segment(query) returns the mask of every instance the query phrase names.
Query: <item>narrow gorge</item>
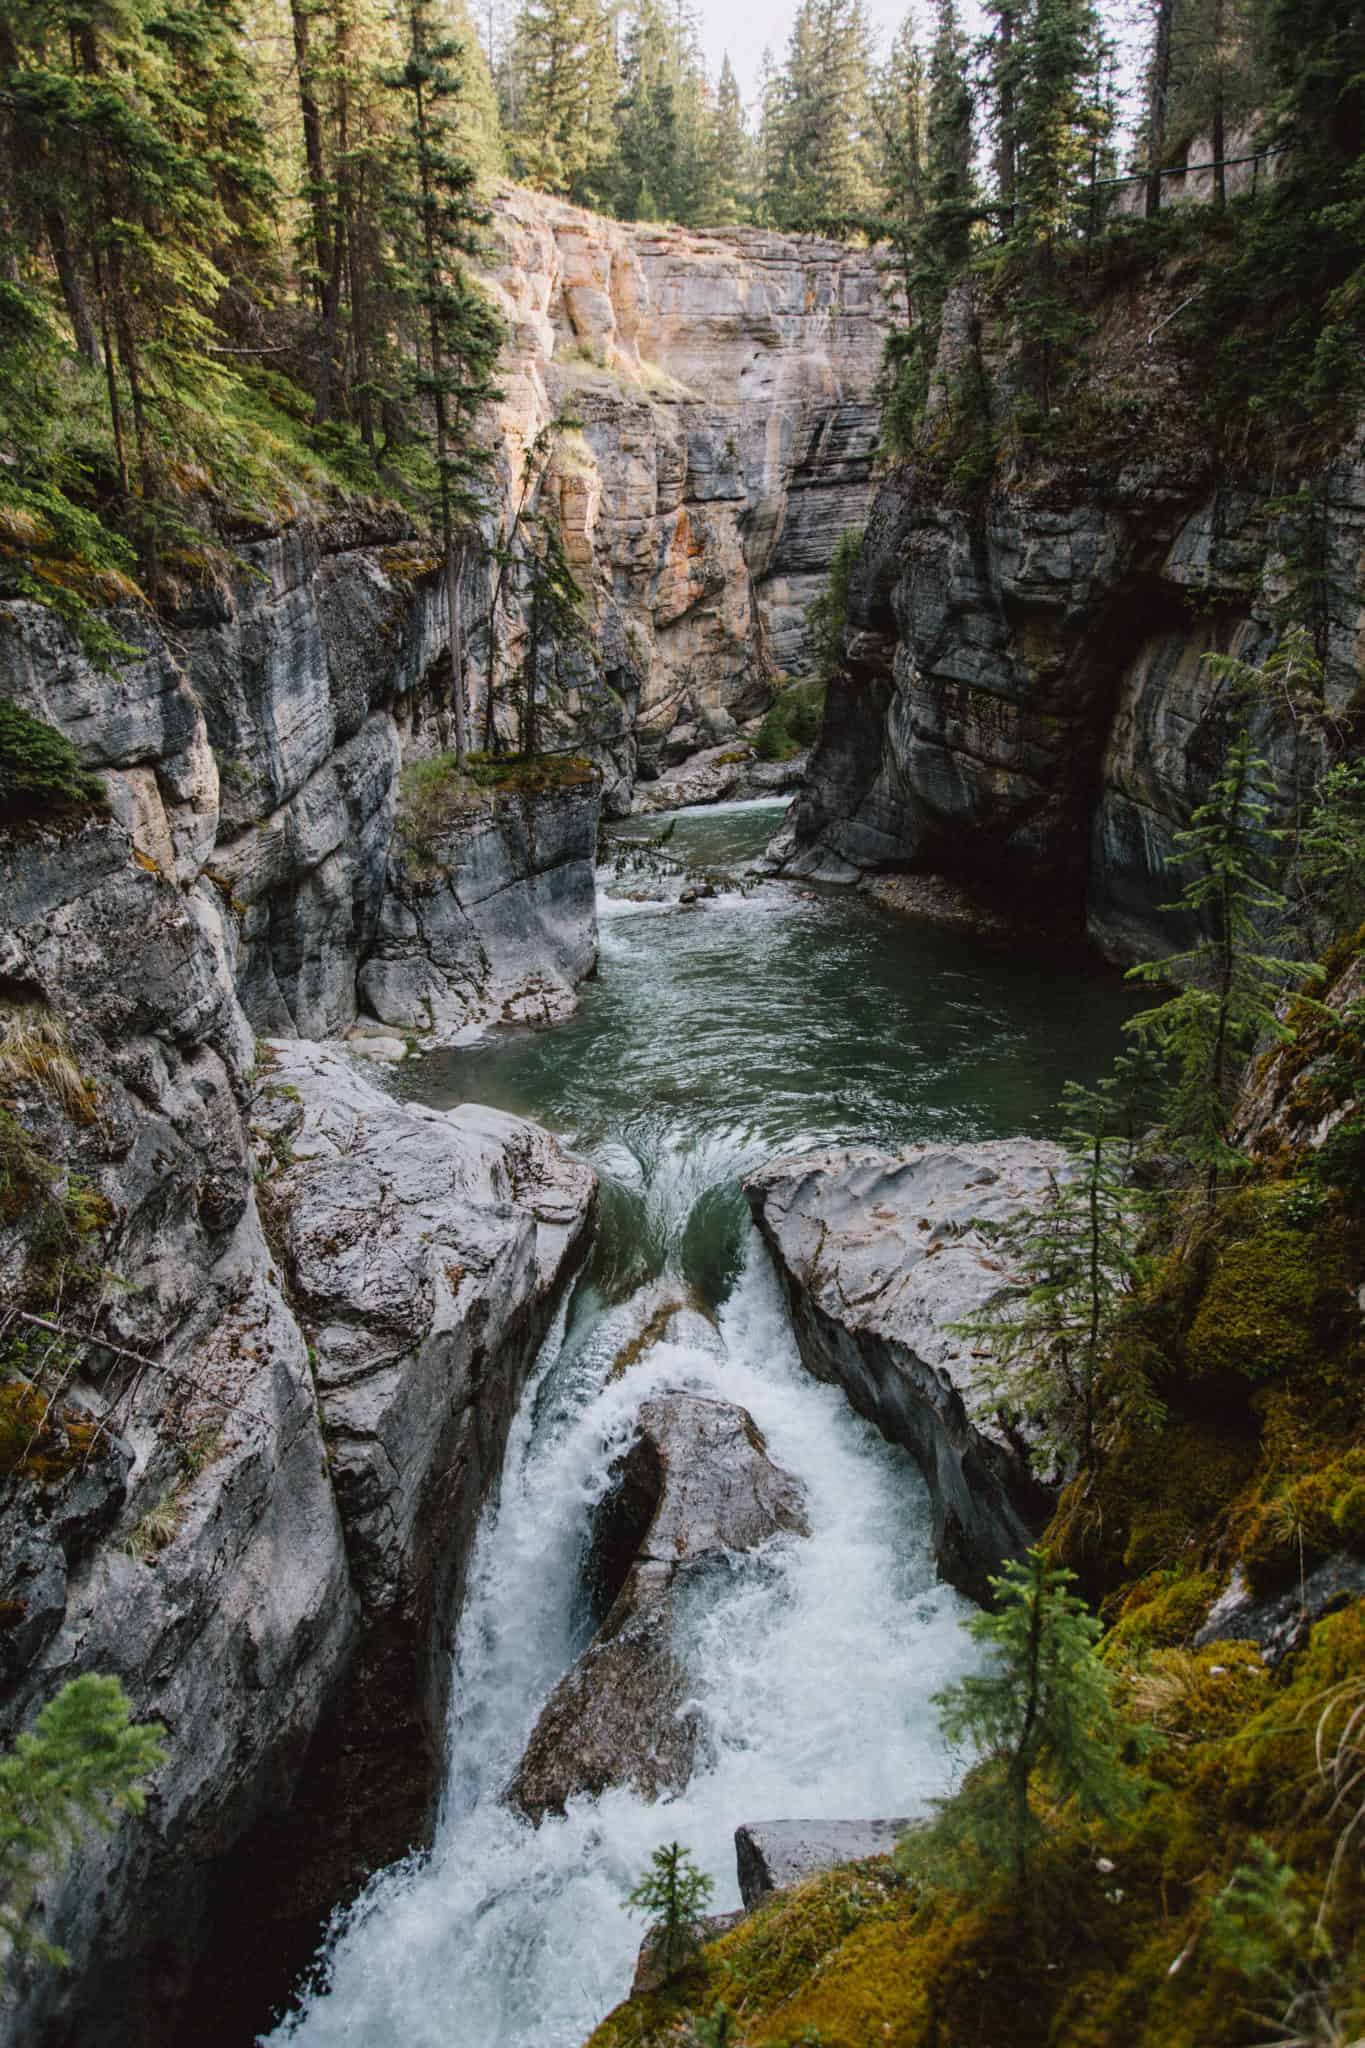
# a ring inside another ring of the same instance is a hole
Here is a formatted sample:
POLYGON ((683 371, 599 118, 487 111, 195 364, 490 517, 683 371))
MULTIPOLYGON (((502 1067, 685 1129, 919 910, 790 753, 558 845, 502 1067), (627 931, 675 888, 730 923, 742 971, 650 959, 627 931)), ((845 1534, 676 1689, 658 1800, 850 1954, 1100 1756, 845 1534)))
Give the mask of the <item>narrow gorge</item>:
MULTIPOLYGON (((1039 183, 1047 125, 997 65, 1015 15, 1036 94, 1059 0, 994 10, 975 74, 950 0, 922 65, 908 29, 866 90, 861 184, 803 185, 824 141, 770 80, 764 185, 674 206, 687 226, 592 211, 563 192, 644 216, 685 121, 679 74, 642 91, 647 7, 612 34, 619 182, 573 153, 599 115, 535 128, 537 0, 490 72, 461 7, 447 43, 332 1, 188 28, 70 20, 71 113, 48 31, 0 32, 0 405, 0 2044, 21 2048, 983 2048, 1250 2048, 1359 2048, 1365 1895, 1359 1845, 1365 1593, 1365 1143, 1364 396, 1359 387, 1358 136, 1308 209, 1304 116, 1200 98, 1176 77, 1171 132, 1073 106, 1058 200, 1039 183), (52 1704, 104 1677, 160 1758, 120 1788, 79 1745, 48 1811, 32 1788, 52 1704), (138 215, 100 108, 132 78, 142 126, 117 131, 139 176, 206 94, 198 142, 138 215), (211 253, 157 258, 217 180, 227 192, 211 253), (686 1913, 641 1904, 666 1850, 698 1879, 686 1913), (254 45, 272 86, 248 122, 228 47, 254 45), (265 227, 232 156, 246 130, 281 220, 265 227), (468 166, 440 153, 487 118, 503 142, 468 166), (40 269, 46 328, 14 312, 40 269)), ((1263 0, 1286 95, 1287 0, 1263 0)))

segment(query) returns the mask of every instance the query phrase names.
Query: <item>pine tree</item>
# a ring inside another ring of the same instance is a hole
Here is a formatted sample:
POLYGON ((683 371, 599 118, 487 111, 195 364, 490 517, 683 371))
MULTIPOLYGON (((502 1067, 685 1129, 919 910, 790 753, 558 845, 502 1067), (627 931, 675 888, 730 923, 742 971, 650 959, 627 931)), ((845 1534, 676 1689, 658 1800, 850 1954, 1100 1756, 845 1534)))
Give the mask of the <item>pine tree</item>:
POLYGON ((942 1732, 950 1744, 970 1744, 978 1759, 957 1798, 942 1804, 933 1823, 905 1838, 897 1859, 915 1872, 948 1876, 966 1890, 985 1890, 1003 1877, 1021 1914, 1031 1912, 1037 1854, 1048 1836, 1047 1811, 1074 1800, 1080 1816, 1118 1825, 1132 1816, 1141 1796, 1141 1783, 1123 1761, 1125 1747, 1144 1747, 1144 1736, 1123 1723, 1114 1706, 1112 1677, 1095 1650, 1102 1626, 1069 1589, 1075 1575, 1051 1564, 1046 1549, 1035 1548, 991 1581, 995 1604, 969 1621, 969 1633, 990 1655, 988 1670, 963 1679, 936 1696, 942 1732))
POLYGON ((163 1728, 154 1722, 130 1727, 130 1705, 117 1679, 89 1674, 65 1684, 0 1763, 0 1930, 20 1953, 27 1952, 50 1964, 67 1965, 67 1955, 33 1929, 29 1917, 40 1882, 75 1849, 87 1824, 110 1830, 115 1812, 142 1813, 145 1799, 139 1783, 164 1761, 163 1728))
POLYGON ((459 40, 438 30, 435 0, 408 0, 410 41, 406 65, 388 81, 405 98, 408 113, 401 159, 411 178, 405 201, 412 225, 408 258, 412 298, 425 317, 426 363, 415 372, 416 395, 430 406, 433 420, 436 498, 447 601, 455 755, 460 771, 467 765, 468 736, 461 601, 464 552, 484 506, 479 489, 488 457, 471 436, 478 412, 496 395, 492 378, 503 331, 491 307, 471 281, 458 259, 477 250, 476 228, 485 216, 474 196, 474 170, 466 159, 453 153, 454 111, 463 90, 459 40))
POLYGON ((613 111, 618 89, 612 19, 601 0, 526 0, 515 22, 511 63, 516 77, 517 123, 512 139, 513 153, 527 181, 539 189, 562 194, 584 204, 591 199, 612 151, 613 111))
POLYGON ((1021 21, 1014 52, 1017 77, 1018 207, 1009 246, 1014 312, 1023 345, 1023 365, 1045 419, 1058 401, 1083 323, 1060 264, 1063 248, 1091 213, 1098 149, 1107 121, 1102 93, 1105 53, 1093 0, 1036 0, 1021 21))
POLYGON ((1130 1175, 1139 1132, 1138 1104, 1152 1093, 1153 1075, 1140 1052, 1120 1059, 1114 1074, 1092 1089, 1070 1082, 1064 1092, 1062 1141, 1070 1157, 1070 1172, 1052 1183, 1043 1207, 1010 1220, 1000 1232, 1000 1247, 1014 1270, 1014 1284, 982 1313, 959 1326, 961 1334, 989 1347, 999 1376, 981 1405, 983 1412, 1030 1426, 1064 1464, 1094 1467, 1099 1454, 1102 1386, 1111 1364, 1114 1338, 1141 1273, 1136 1246, 1139 1200, 1130 1175))
POLYGON ((927 129, 927 213, 923 239, 924 259, 919 285, 930 325, 935 325, 948 284, 965 266, 970 250, 970 223, 973 195, 974 100, 968 73, 967 46, 955 0, 936 0, 936 23, 930 58, 927 129))
POLYGON ((698 1944, 698 1922, 713 1891, 714 1881, 699 1871, 682 1845, 674 1841, 653 1852, 650 1868, 628 1896, 630 1907, 649 1916, 647 1935, 656 1945, 665 1976, 672 1976, 695 1951, 698 1944))
POLYGON ((708 138, 707 204, 699 224, 724 225, 753 218, 755 203, 755 148, 735 73, 726 54, 722 62, 708 138))
POLYGON ((1208 1200, 1214 1200, 1221 1180, 1244 1163, 1229 1137, 1237 1089, 1246 1060, 1263 1034, 1282 1044, 1292 1036, 1277 1014, 1277 1003, 1286 990, 1309 977, 1312 970, 1262 951, 1264 927, 1282 916, 1287 902, 1275 879, 1276 850, 1286 835, 1269 823, 1275 787, 1267 764, 1244 729, 1232 743, 1204 803, 1195 809, 1189 828, 1177 834, 1171 864, 1194 869, 1176 902, 1166 906, 1198 924, 1201 936, 1184 952, 1130 969, 1129 979, 1178 986, 1175 996, 1127 1021, 1137 1043, 1171 1071, 1163 1112, 1168 1139, 1188 1166, 1202 1176, 1208 1200))
POLYGON ((1148 64, 1146 121, 1148 174, 1145 202, 1146 217, 1154 217, 1161 207, 1164 160, 1170 105, 1172 36, 1177 0, 1153 0, 1152 48, 1148 64))
POLYGON ((995 140, 994 165, 1002 231, 1008 236, 1015 227, 1019 153, 1018 110, 1021 26, 1024 14, 1023 0, 987 0, 986 11, 995 23, 988 44, 988 97, 992 112, 995 140))
POLYGON ((871 68, 869 31, 860 0, 801 0, 789 41, 786 62, 765 118, 772 133, 767 137, 765 208, 768 216, 781 226, 833 226, 856 221, 870 213, 874 199, 870 105, 871 68))
POLYGON ((912 296, 913 254, 926 210, 926 181, 927 71, 919 44, 916 18, 911 11, 900 25, 886 63, 876 77, 871 102, 876 144, 875 172, 881 191, 888 235, 897 245, 907 304, 912 296))

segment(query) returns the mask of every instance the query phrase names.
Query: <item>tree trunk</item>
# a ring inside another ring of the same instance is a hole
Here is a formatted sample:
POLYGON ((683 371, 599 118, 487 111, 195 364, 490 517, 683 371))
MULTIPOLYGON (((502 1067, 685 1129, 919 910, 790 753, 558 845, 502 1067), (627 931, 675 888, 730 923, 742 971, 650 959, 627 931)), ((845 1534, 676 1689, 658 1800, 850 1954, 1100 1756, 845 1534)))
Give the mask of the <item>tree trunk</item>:
MULTIPOLYGON (((320 318, 326 320, 326 288, 333 272, 333 255, 327 217, 322 121, 315 92, 310 43, 310 14, 307 0, 289 0, 308 183, 308 202, 312 224, 314 269, 314 299, 320 318)), ((325 338, 319 353, 317 389, 315 395, 315 424, 322 424, 331 414, 331 365, 325 338)))
POLYGON ((451 665, 451 697, 457 767, 462 772, 466 769, 468 758, 468 724, 465 700, 463 630, 461 587, 462 553, 457 551, 447 516, 445 546, 445 570, 451 665))
POLYGON ((1148 149, 1149 165, 1145 215, 1151 219, 1159 212, 1161 204, 1161 176, 1165 145, 1170 78, 1172 33, 1175 0, 1157 0, 1156 27, 1150 86, 1148 120, 1148 149))
POLYGON ((1215 0, 1213 11, 1213 41, 1212 155, 1214 167, 1214 205, 1220 211, 1225 208, 1227 199, 1225 162, 1226 152, 1225 127, 1226 95, 1224 72, 1224 53, 1225 13, 1224 0, 1215 0))
POLYGON ((997 173, 1003 210, 1002 219, 1007 234, 1013 231, 1016 219, 1017 159, 1016 99, 1011 66, 1014 41, 1014 18, 1012 5, 1001 6, 998 17, 1000 60, 998 68, 998 140, 997 173))
POLYGON ((44 213, 44 226, 78 351, 92 366, 100 365, 100 347, 81 275, 72 253, 65 215, 54 205, 44 213))

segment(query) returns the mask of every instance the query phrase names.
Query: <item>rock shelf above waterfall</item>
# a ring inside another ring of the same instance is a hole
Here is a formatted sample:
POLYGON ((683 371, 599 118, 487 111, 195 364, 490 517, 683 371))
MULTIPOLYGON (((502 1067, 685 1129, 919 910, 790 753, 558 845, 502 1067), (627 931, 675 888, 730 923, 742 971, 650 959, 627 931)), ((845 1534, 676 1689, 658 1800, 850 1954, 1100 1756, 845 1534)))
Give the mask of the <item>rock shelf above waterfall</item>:
POLYGON ((1051 1497, 1020 1442, 972 1415, 985 1391, 971 1345, 952 1328, 980 1312, 1005 1284, 1001 1262, 985 1229, 1044 1201, 1052 1177, 1066 1172, 1066 1155, 1043 1140, 1009 1139, 968 1146, 915 1146, 893 1155, 861 1150, 821 1152, 779 1161, 746 1180, 745 1195, 787 1287, 803 1361, 818 1377, 841 1384, 855 1407, 916 1458, 930 1487, 939 1569, 951 1583, 982 1598, 989 1575, 1026 1546, 1049 1512, 1051 1497))
POLYGON ((725 1401, 670 1390, 641 1405, 636 1438, 614 1469, 611 1485, 596 1515, 589 1573, 605 1615, 595 1639, 558 1686, 541 1714, 509 1791, 510 1800, 537 1822, 581 1793, 599 1794, 611 1784, 629 1783, 649 1798, 683 1789, 692 1774, 700 1735, 699 1719, 686 1708, 686 1672, 675 1650, 675 1596, 680 1579, 749 1552, 782 1533, 808 1534, 801 1484, 767 1457, 765 1442, 748 1411, 725 1401))

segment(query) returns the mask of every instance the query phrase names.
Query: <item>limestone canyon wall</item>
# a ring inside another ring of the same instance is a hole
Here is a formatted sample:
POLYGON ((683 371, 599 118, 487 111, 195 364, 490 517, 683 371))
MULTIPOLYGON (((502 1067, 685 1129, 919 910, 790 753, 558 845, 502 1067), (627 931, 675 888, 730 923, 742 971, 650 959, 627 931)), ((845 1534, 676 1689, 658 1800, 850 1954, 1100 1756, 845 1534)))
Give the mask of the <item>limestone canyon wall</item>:
MULTIPOLYGON (((822 586, 836 538, 866 518, 880 418, 877 389, 885 339, 897 319, 896 301, 874 252, 746 227, 708 233, 612 222, 507 186, 495 201, 488 280, 510 326, 497 438, 505 501, 514 500, 527 448, 554 417, 570 413, 582 426, 556 437, 542 489, 561 520, 572 562, 592 598, 591 650, 561 658, 560 722, 566 731, 621 734, 616 756, 628 776, 639 762, 646 776, 728 736, 767 706, 772 671, 802 672, 805 606, 822 586)), ((526 625, 514 608, 500 626, 500 676, 516 666, 526 625)), ((486 633, 474 665, 487 665, 486 633)))
POLYGON ((1354 709, 1365 637, 1365 453, 1358 437, 1300 477, 1258 459, 1254 436, 1239 464, 1215 464, 1200 433, 1196 390, 1164 335, 1181 288, 1110 305, 1098 332, 1095 375, 1109 410, 1108 431, 1083 448, 1059 426, 1032 451, 1018 454, 1009 373, 971 304, 950 306, 927 428, 969 376, 987 390, 995 455, 988 481, 966 490, 932 450, 889 473, 880 486, 851 600, 847 671, 829 693, 825 732, 789 836, 775 851, 790 873, 848 881, 875 869, 920 868, 957 873, 1016 891, 1030 908, 1066 911, 1118 960, 1172 952, 1181 939, 1160 909, 1175 892, 1168 863, 1176 835, 1206 791, 1232 720, 1245 715, 1272 763, 1286 815, 1317 763, 1311 722, 1265 700, 1240 707, 1202 658, 1221 651, 1257 662, 1274 644, 1304 587, 1293 560, 1310 544, 1315 555, 1313 631, 1326 666, 1325 711, 1340 720, 1354 709))

